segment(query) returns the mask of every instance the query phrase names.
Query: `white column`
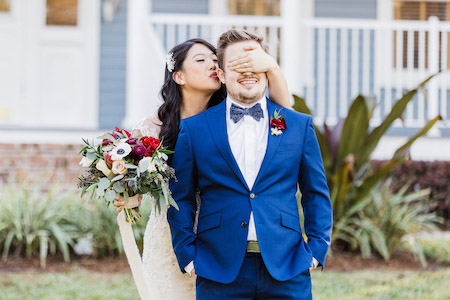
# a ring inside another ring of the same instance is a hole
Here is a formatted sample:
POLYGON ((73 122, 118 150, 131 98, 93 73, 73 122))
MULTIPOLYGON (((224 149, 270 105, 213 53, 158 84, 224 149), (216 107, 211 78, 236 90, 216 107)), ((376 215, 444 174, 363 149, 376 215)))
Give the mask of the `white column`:
POLYGON ((377 19, 380 20, 393 20, 394 6, 393 0, 377 0, 377 19))
POLYGON ((312 17, 313 13, 313 2, 309 0, 300 1, 296 0, 281 0, 281 16, 283 20, 283 26, 281 32, 281 60, 280 65, 287 80, 289 89, 291 94, 295 94, 303 96, 303 87, 306 80, 306 65, 307 61, 311 57, 305 57, 306 52, 305 48, 307 41, 305 40, 306 34, 306 29, 303 23, 304 19, 312 17))
POLYGON ((122 126, 125 128, 130 129, 143 118, 147 116, 152 115, 161 103, 158 97, 159 91, 163 82, 165 60, 164 59, 165 55, 161 43, 153 29, 150 23, 151 13, 151 0, 128 0, 127 31, 127 77, 126 114, 122 126))
MULTIPOLYGON (((216 16, 220 17, 221 16, 228 15, 229 11, 228 10, 228 1, 216 0, 209 0, 209 15, 212 16, 216 16)), ((211 25, 209 29, 210 29, 210 35, 211 39, 210 42, 215 46, 217 45, 217 41, 220 36, 224 31, 224 27, 221 25, 211 25)), ((192 30, 192 26, 191 24, 191 28, 192 30)))
MULTIPOLYGON (((429 65, 429 69, 430 75, 437 73, 439 70, 439 20, 435 15, 429 18, 430 29, 429 30, 429 42, 428 47, 429 51, 428 55, 429 65)), ((435 76, 428 84, 428 121, 434 118, 439 114, 438 91, 439 87, 437 78, 435 76)), ((435 137, 440 136, 440 132, 436 125, 428 132, 428 136, 433 136, 435 137)))

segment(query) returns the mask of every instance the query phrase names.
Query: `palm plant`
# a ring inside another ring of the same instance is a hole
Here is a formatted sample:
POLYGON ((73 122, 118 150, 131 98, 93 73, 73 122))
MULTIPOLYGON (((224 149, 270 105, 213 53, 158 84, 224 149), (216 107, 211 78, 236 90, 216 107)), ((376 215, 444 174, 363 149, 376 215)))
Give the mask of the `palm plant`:
MULTIPOLYGON (((369 125, 375 106, 374 101, 359 95, 353 102, 346 118, 340 121, 334 128, 329 128, 325 122, 322 131, 315 125, 316 133, 319 143, 333 206, 334 230, 333 240, 342 236, 339 232, 344 227, 340 223, 342 218, 350 211, 356 213, 358 205, 376 186, 380 181, 385 180, 391 169, 402 162, 407 158, 409 148, 419 138, 425 135, 434 125, 437 121, 442 120, 441 116, 437 116, 429 122, 396 151, 391 160, 376 170, 372 170, 370 164, 370 156, 378 144, 381 138, 387 131, 394 121, 401 118, 408 104, 414 97, 435 75, 434 74, 418 85, 418 87, 408 92, 396 102, 391 111, 379 126, 371 130, 369 125)), ((312 114, 304 99, 294 95, 295 102, 294 109, 300 112, 312 114)))

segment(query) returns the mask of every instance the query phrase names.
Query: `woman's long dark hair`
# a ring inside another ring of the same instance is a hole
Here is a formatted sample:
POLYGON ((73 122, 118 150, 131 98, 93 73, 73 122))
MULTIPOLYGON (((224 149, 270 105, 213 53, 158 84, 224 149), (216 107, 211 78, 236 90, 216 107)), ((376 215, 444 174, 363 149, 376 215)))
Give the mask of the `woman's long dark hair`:
MULTIPOLYGON (((173 73, 179 70, 182 70, 183 64, 188 52, 193 45, 198 44, 202 44, 209 48, 216 55, 216 48, 205 40, 201 39, 191 39, 174 47, 170 52, 173 53, 174 67, 171 73, 168 69, 166 64, 164 82, 160 92, 163 102, 158 111, 158 117, 161 122, 160 139, 163 139, 164 146, 172 150, 174 150, 178 135, 181 116, 180 113, 182 102, 181 88, 172 78, 173 73)), ((226 97, 226 88, 222 83, 220 89, 214 93, 208 103, 208 107, 211 107, 220 103, 226 97)))

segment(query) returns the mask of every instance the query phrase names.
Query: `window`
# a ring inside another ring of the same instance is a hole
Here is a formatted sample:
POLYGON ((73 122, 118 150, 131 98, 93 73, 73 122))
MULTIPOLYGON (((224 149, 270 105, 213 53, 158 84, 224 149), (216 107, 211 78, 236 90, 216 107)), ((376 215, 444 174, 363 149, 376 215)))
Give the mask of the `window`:
MULTIPOLYGON (((438 17, 440 21, 450 21, 450 1, 418 1, 394 0, 394 18, 398 20, 419 20, 426 21, 429 17, 434 16, 438 17)), ((413 61, 414 68, 418 68, 419 60, 419 32, 415 31, 414 34, 414 63, 413 61)), ((407 32, 403 32, 403 67, 406 68, 408 63, 407 58, 407 32)), ((428 68, 428 32, 425 32, 425 68, 428 68)), ((450 59, 450 44, 447 47, 447 58, 450 59)), ((441 48, 442 33, 439 34, 440 43, 439 47, 441 48)), ((394 46, 396 48, 395 39, 398 32, 395 32, 394 39, 394 46)), ((439 64, 441 61, 442 53, 440 51, 439 56, 439 64)), ((450 60, 447 60, 447 68, 450 68, 450 60)), ((394 65, 397 58, 394 54, 394 65)), ((447 39, 450 43, 450 34, 447 39)))
POLYGON ((0 12, 9 12, 10 10, 10 0, 0 0, 0 12))
POLYGON ((46 25, 67 26, 76 26, 78 17, 78 0, 46 0, 46 25))
POLYGON ((229 13, 235 15, 263 15, 276 16, 280 16, 280 0, 229 0, 229 13))

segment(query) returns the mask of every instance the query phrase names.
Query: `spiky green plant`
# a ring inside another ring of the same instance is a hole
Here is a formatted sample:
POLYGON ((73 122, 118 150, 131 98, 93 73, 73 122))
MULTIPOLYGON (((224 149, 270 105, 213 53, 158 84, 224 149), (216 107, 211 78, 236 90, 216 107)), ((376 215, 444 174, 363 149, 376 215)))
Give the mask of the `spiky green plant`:
POLYGON ((404 186, 396 193, 392 193, 390 188, 391 180, 389 179, 384 182, 380 182, 359 204, 353 207, 353 210, 346 212, 336 225, 339 229, 335 238, 348 242, 352 249, 359 249, 364 257, 369 257, 374 250, 381 255, 384 259, 388 260, 393 252, 403 246, 411 251, 421 262, 425 267, 426 261, 422 246, 418 241, 416 237, 417 233, 429 232, 437 230, 436 224, 442 220, 434 214, 428 212, 427 198, 430 192, 428 189, 406 194, 410 184, 404 186))
MULTIPOLYGON (((79 224, 86 236, 90 233, 91 238, 91 242, 94 252, 94 256, 100 257, 110 255, 123 255, 123 246, 117 222, 117 212, 115 207, 109 207, 100 201, 94 201, 78 213, 77 222, 79 224)), ((151 205, 147 202, 143 202, 140 209, 141 218, 133 225, 133 232, 138 245, 142 250, 142 245, 143 237, 148 219, 149 218, 151 205)))
POLYGON ((44 184, 25 184, 12 184, 0 187, 0 245, 3 250, 2 258, 5 262, 12 249, 19 255, 24 253, 28 258, 38 252, 39 254, 41 267, 45 267, 48 253, 52 254, 61 253, 65 261, 70 261, 70 247, 74 245, 75 240, 79 235, 79 228, 74 222, 74 214, 83 207, 75 193, 66 189, 61 185, 52 185, 48 191, 44 191, 44 184))

